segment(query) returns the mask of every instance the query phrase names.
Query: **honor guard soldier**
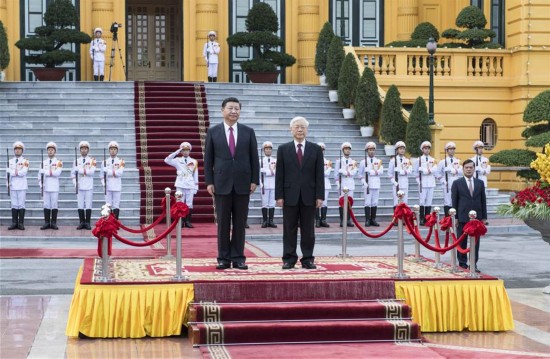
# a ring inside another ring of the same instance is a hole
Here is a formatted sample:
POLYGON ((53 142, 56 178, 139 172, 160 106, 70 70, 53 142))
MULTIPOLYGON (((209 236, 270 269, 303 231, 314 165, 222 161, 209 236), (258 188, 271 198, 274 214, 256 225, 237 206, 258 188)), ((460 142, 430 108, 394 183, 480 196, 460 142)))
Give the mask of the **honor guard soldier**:
POLYGON ((445 146, 445 158, 439 162, 437 169, 437 176, 443 187, 444 199, 444 216, 448 215, 448 211, 452 205, 451 191, 452 183, 463 175, 462 167, 459 159, 455 157, 456 146, 454 142, 448 142, 445 146))
POLYGON ((205 44, 203 50, 203 55, 205 59, 207 65, 208 77, 208 82, 217 82, 218 62, 218 56, 220 52, 220 44, 216 41, 216 32, 211 30, 208 34, 208 40, 205 44))
POLYGON ((73 183, 77 189, 78 212, 80 223, 76 229, 92 229, 90 224, 93 201, 94 176, 96 169, 96 161, 94 157, 89 156, 90 144, 86 141, 81 141, 79 144, 80 156, 76 159, 71 172, 73 183))
POLYGON ((376 221, 377 209, 379 199, 380 183, 380 179, 383 174, 383 170, 382 161, 375 157, 376 149, 376 144, 373 142, 368 142, 365 147, 365 158, 360 162, 359 171, 359 175, 363 186, 364 196, 365 226, 380 226, 376 221))
POLYGON ((260 180, 262 203, 262 228, 278 228, 274 223, 275 199, 275 184, 276 162, 276 158, 272 158, 272 144, 270 141, 266 141, 262 145, 264 156, 261 160, 260 167, 260 174, 261 182, 260 180))
MULTIPOLYGON (((348 188, 348 196, 352 198, 354 197, 355 182, 354 178, 358 171, 358 167, 357 162, 350 157, 352 146, 350 142, 344 142, 341 146, 342 156, 335 162, 335 179, 339 193, 339 199, 344 196, 343 188, 348 188)), ((339 206, 340 216, 340 227, 343 227, 343 208, 339 206)), ((349 215, 347 221, 347 226, 352 227, 354 226, 349 215)))
POLYGON ((164 162, 169 165, 176 168, 177 172, 177 175, 175 183, 176 190, 181 192, 183 196, 182 199, 187 205, 189 209, 188 216, 183 219, 183 226, 189 228, 194 228, 191 222, 194 195, 198 192, 198 161, 190 157, 190 152, 192 148, 191 144, 188 142, 182 142, 179 149, 165 158, 164 162), (177 157, 179 153, 181 156, 177 157))
POLYGON ((7 183, 10 195, 12 216, 12 225, 8 227, 8 230, 18 229, 23 230, 25 229, 24 224, 25 211, 26 193, 28 188, 27 179, 26 177, 29 169, 29 161, 22 156, 25 148, 24 144, 17 140, 13 145, 13 149, 15 157, 8 160, 7 177, 7 183))
MULTIPOLYGON (((332 166, 332 162, 325 157, 324 158, 324 176, 325 194, 323 203, 321 208, 316 210, 316 228, 323 227, 327 228, 331 226, 326 221, 327 212, 328 208, 327 206, 329 193, 331 189, 330 177, 333 170, 332 166)), ((325 153, 325 145, 322 141, 316 144, 318 144, 321 148, 323 152, 323 156, 325 153)))
POLYGON ((420 147, 422 154, 415 162, 414 160, 413 171, 419 186, 419 207, 420 205, 419 219, 420 225, 425 225, 425 216, 431 213, 431 208, 433 199, 433 195, 436 183, 435 179, 435 175, 437 172, 437 165, 434 158, 430 156, 431 144, 429 141, 424 141, 420 147))
MULTIPOLYGON (((403 203, 408 203, 409 176, 412 172, 412 168, 410 160, 405 157, 406 146, 403 141, 398 141, 395 145, 396 155, 390 159, 388 166, 388 175, 393 186, 394 186, 393 197, 393 207, 394 213, 398 202, 397 191, 404 191, 403 203)), ((393 224, 397 226, 397 223, 393 224)))
POLYGON ((485 185, 485 189, 487 189, 487 177, 491 172, 491 166, 489 165, 489 161, 487 157, 483 156, 484 147, 484 143, 481 141, 474 141, 473 148, 475 152, 475 156, 470 159, 475 163, 476 168, 475 169, 475 177, 483 181, 485 185))
POLYGON ((93 63, 93 67, 94 81, 103 81, 104 79, 105 56, 106 48, 107 48, 105 40, 102 39, 102 29, 98 27, 94 31, 94 38, 90 45, 90 56, 93 63))
POLYGON ((125 164, 124 160, 118 157, 119 145, 116 141, 112 141, 108 144, 109 158, 105 159, 102 164, 102 172, 101 179, 102 183, 105 188, 105 203, 111 204, 112 212, 117 219, 119 218, 120 210, 120 204, 122 184, 122 180, 125 164))
POLYGON ((42 165, 39 171, 38 181, 43 193, 44 218, 45 224, 40 228, 41 230, 50 229, 58 230, 57 224, 59 187, 59 178, 62 172, 63 166, 62 161, 56 158, 57 146, 55 142, 48 142, 46 147, 48 158, 42 161, 42 165))

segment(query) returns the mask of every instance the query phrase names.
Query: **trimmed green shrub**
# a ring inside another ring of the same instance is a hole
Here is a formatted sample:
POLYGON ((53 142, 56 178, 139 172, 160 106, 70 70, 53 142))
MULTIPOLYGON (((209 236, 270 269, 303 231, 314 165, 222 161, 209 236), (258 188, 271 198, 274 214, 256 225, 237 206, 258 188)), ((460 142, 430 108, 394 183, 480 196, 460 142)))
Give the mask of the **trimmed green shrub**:
POLYGON ((422 151, 419 146, 425 141, 431 141, 431 133, 428 122, 429 122, 429 117, 424 99, 420 95, 416 100, 411 111, 406 130, 406 137, 407 151, 413 156, 417 157, 422 155, 422 151))
POLYGON ((79 51, 75 52, 62 48, 67 44, 85 44, 91 42, 91 37, 87 34, 78 30, 79 24, 78 12, 70 0, 54 0, 49 3, 44 18, 45 26, 39 26, 34 29, 35 35, 28 38, 21 39, 14 44, 21 50, 29 50, 40 53, 23 56, 27 63, 44 65, 47 68, 53 68, 66 62, 78 61, 79 55, 79 51))
POLYGON ((348 53, 345 58, 342 64, 338 81, 338 99, 339 105, 345 108, 350 108, 353 104, 354 106, 357 85, 358 85, 360 77, 358 68, 354 54, 348 53))
POLYGON ((9 64, 10 60, 10 56, 9 52, 7 35, 3 24, 1 20, 0 23, 0 71, 1 71, 7 68, 9 64))
POLYGON ((468 6, 461 10, 456 19, 455 23, 459 28, 463 28, 465 30, 449 29, 445 30, 442 34, 443 38, 460 40, 463 42, 451 44, 459 44, 458 46, 449 44, 445 44, 448 48, 455 47, 478 48, 496 48, 501 47, 501 45, 492 43, 491 40, 497 35, 493 30, 484 28, 487 23, 486 17, 481 9, 476 6, 468 6))
POLYGON ((426 47, 428 41, 430 37, 434 38, 436 42, 439 40, 440 36, 439 32, 436 27, 432 24, 428 22, 424 22, 417 25, 411 35, 411 39, 404 41, 394 41, 384 46, 389 47, 404 47, 413 48, 422 47, 426 47))
POLYGON ((334 34, 331 23, 330 22, 326 22, 323 27, 319 34, 316 46, 315 61, 315 69, 318 76, 321 76, 325 74, 327 65, 327 53, 334 34))
POLYGON ((334 36, 329 47, 327 54, 326 78, 329 89, 334 90, 338 89, 338 81, 341 67, 345 57, 345 53, 342 41, 340 37, 334 36))
POLYGON ((238 32, 228 37, 227 41, 230 46, 241 47, 251 47, 253 51, 253 59, 241 62, 241 67, 244 71, 257 72, 276 72, 277 66, 284 67, 291 66, 297 61, 293 56, 285 53, 271 50, 283 45, 284 41, 275 34, 279 28, 277 15, 269 4, 261 2, 253 5, 249 11, 245 23, 247 32, 238 32))
POLYGON ((406 135, 406 129, 407 125, 402 116, 402 104, 399 91, 395 85, 391 85, 387 92, 381 111, 381 125, 380 134, 383 140, 387 144, 394 144, 398 141, 404 139, 406 135))
POLYGON ((373 71, 366 66, 362 75, 356 90, 356 96, 354 105, 356 113, 356 121, 359 126, 374 126, 377 122, 380 116, 380 111, 381 107, 380 96, 376 79, 373 71))

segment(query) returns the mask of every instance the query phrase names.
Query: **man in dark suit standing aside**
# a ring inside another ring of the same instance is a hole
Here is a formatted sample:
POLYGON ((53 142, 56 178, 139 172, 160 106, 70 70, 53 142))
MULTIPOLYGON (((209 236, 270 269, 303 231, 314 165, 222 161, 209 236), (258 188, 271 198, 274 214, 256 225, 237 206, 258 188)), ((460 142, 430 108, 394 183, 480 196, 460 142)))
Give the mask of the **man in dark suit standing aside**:
POLYGON ((244 255, 245 237, 245 224, 250 195, 259 183, 259 159, 257 149, 257 140, 253 129, 237 122, 240 116, 241 104, 237 98, 231 97, 225 99, 222 104, 223 123, 211 127, 207 133, 204 163, 205 181, 208 193, 214 196, 218 228, 218 253, 216 269, 227 269, 231 267, 244 270, 248 269, 244 255))
POLYGON ((321 207, 324 199, 324 157, 321 147, 312 142, 306 141, 307 130, 309 123, 304 117, 296 117, 290 121, 290 129, 294 139, 278 147, 275 186, 275 198, 278 206, 283 207, 283 269, 293 269, 298 259, 296 251, 297 245, 297 230, 299 224, 301 237, 300 246, 303 255, 301 260, 302 268, 315 269, 313 252, 315 243, 315 209, 321 207))
MULTIPOLYGON (((458 223, 457 234, 458 238, 462 235, 464 226, 470 219, 469 212, 473 210, 477 212, 477 218, 484 222, 487 220, 487 213, 486 198, 484 181, 474 178, 475 168, 475 163, 469 159, 463 162, 463 169, 464 177, 458 179, 453 182, 451 190, 452 205, 457 212, 458 223)), ((459 264, 462 268, 468 268, 467 262, 468 256, 457 251, 457 256, 459 264)), ((476 265, 475 269, 478 273, 477 262, 479 258, 479 251, 480 241, 477 241, 475 248, 476 265)), ((467 248, 467 237, 459 244, 463 249, 467 248)))

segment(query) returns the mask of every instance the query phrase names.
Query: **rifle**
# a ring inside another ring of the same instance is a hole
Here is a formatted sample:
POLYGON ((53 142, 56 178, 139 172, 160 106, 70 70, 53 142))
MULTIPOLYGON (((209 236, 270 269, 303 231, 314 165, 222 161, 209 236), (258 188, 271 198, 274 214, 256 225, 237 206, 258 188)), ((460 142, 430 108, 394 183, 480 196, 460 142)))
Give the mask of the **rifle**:
POLYGON ((106 168, 107 170, 106 163, 106 153, 105 148, 103 148, 104 160, 104 169, 103 174, 104 184, 104 193, 106 196, 107 192, 107 181, 106 168))
POLYGON ((10 177, 9 166, 10 168, 9 159, 9 149, 6 148, 6 152, 7 168, 6 175, 7 173, 7 178, 8 196, 12 195, 11 194, 10 183, 10 177))
POLYGON ((44 166, 43 149, 41 149, 41 170, 42 168, 41 175, 41 196, 43 199, 44 195, 44 172, 43 174, 44 166))
POLYGON ((260 153, 260 159, 261 177, 261 183, 262 187, 261 190, 261 194, 264 195, 265 193, 264 183, 265 179, 265 175, 263 171, 263 150, 261 149, 259 149, 260 153))
POLYGON ((368 150, 365 150, 365 154, 364 159, 365 163, 364 167, 365 175, 367 186, 367 192, 366 190, 367 195, 370 194, 369 187, 369 180, 368 169, 367 154, 368 150))
POLYGON ((477 171, 477 169, 479 165, 478 161, 479 159, 479 155, 477 151, 477 148, 476 150, 476 178, 479 179, 479 171, 477 171))
MULTIPOLYGON (((339 172, 339 196, 342 196, 342 175, 340 171, 339 172)), ((342 158, 343 149, 340 154, 339 163, 339 170, 343 169, 342 168, 342 158)))
MULTIPOLYGON (((446 190, 447 194, 449 192, 448 177, 448 173, 449 172, 445 171, 446 190)), ((444 154, 445 162, 445 170, 447 166, 447 162, 446 149, 444 154)))
POLYGON ((397 148, 395 153, 394 160, 394 179, 397 184, 396 189, 396 194, 399 190, 398 175, 397 168, 398 170, 397 157, 397 148))
MULTIPOLYGON (((419 158, 418 170, 419 174, 419 193, 422 193, 422 164, 421 160, 422 158, 422 154, 419 158)), ((428 161, 427 164, 428 166, 428 161)))
POLYGON ((75 174, 76 185, 75 189, 77 195, 79 192, 79 183, 78 166, 77 149, 75 146, 75 169, 76 167, 75 174))

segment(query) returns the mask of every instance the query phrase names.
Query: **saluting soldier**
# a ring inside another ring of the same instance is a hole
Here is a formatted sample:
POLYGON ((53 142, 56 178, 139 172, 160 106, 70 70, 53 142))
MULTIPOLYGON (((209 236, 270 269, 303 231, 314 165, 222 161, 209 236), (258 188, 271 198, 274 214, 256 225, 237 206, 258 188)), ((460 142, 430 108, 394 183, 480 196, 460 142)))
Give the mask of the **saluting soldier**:
POLYGON ((57 146, 55 142, 48 142, 46 147, 48 158, 44 160, 40 169, 38 177, 39 185, 43 191, 43 196, 44 216, 45 224, 40 228, 41 230, 50 229, 58 230, 57 224, 59 187, 59 178, 62 172, 63 166, 63 162, 56 158, 57 146))
POLYGON ((419 214, 420 220, 420 225, 425 225, 425 216, 431 213, 431 208, 433 199, 433 195, 436 183, 435 179, 435 175, 437 172, 437 165, 435 159, 430 156, 431 144, 429 141, 424 141, 420 147, 422 154, 413 164, 413 170, 416 180, 419 185, 419 202, 420 210, 419 214))
MULTIPOLYGON (((316 228, 323 227, 327 228, 331 226, 326 221, 327 212, 328 208, 327 206, 329 193, 330 193, 331 187, 330 177, 333 170, 332 166, 332 162, 324 156, 324 176, 325 194, 323 203, 320 209, 316 208, 316 228)), ((323 156, 325 153, 325 145, 322 141, 316 144, 318 144, 321 148, 323 152, 323 156)))
MULTIPOLYGON (((352 148, 352 144, 348 142, 344 142, 341 146, 342 156, 335 162, 335 179, 339 193, 339 199, 344 196, 343 188, 348 188, 348 196, 354 198, 355 182, 354 178, 358 171, 358 167, 357 162, 350 157, 352 148)), ((339 206, 340 216, 340 227, 343 227, 343 208, 339 206)), ((349 215, 347 221, 347 226, 352 227, 354 226, 349 215)))
POLYGON ((263 219, 261 227, 265 228, 269 227, 274 228, 278 228, 274 223, 275 199, 275 183, 276 163, 276 159, 272 157, 272 150, 273 144, 269 141, 265 141, 262 146, 264 154, 260 168, 261 185, 262 209, 262 219, 263 219))
POLYGON ((485 189, 487 189, 487 177, 491 172, 491 166, 489 165, 489 161, 487 157, 483 156, 484 146, 485 146, 483 142, 478 140, 474 142, 473 147, 475 152, 475 156, 470 159, 475 163, 475 177, 483 181, 485 185, 485 189))
POLYGON ((451 191, 452 183, 463 175, 462 167, 459 159, 455 157, 456 146, 454 142, 448 142, 445 146, 445 158, 438 163, 437 170, 437 176, 443 188, 444 198, 444 216, 448 215, 448 211, 452 205, 451 191))
POLYGON ((375 157, 376 149, 376 144, 373 142, 368 142, 365 147, 365 151, 367 152, 366 163, 364 158, 360 163, 359 170, 359 174, 363 187, 364 194, 365 226, 378 226, 380 225, 376 222, 377 208, 379 200, 380 182, 381 177, 384 171, 382 161, 375 157))
POLYGON ((25 205, 26 201, 26 193, 28 188, 27 179, 26 177, 29 169, 29 161, 22 156, 25 148, 24 144, 20 141, 16 141, 13 145, 13 149, 15 157, 9 160, 6 172, 9 177, 9 183, 12 217, 12 225, 8 227, 8 230, 12 230, 17 229, 24 230, 25 205))
POLYGON ((71 176, 73 181, 73 185, 78 186, 77 200, 78 202, 78 212, 80 222, 76 229, 92 229, 90 224, 93 201, 94 176, 96 169, 96 161, 94 157, 89 156, 90 144, 86 141, 82 141, 79 143, 80 157, 76 159, 71 172, 71 176))
POLYGON ((183 226, 189 228, 194 228, 191 222, 194 196, 198 191, 198 161, 190 157, 190 154, 192 147, 189 142, 181 142, 180 148, 165 158, 164 162, 169 165, 175 167, 177 171, 177 175, 175 183, 176 190, 181 192, 183 196, 183 200, 189 208, 188 216, 183 219, 183 226), (181 156, 177 157, 179 153, 181 156))
POLYGON ((405 158, 406 144, 402 141, 398 141, 395 145, 396 155, 390 159, 388 166, 388 176, 394 188, 393 195, 393 204, 394 212, 398 203, 397 190, 404 192, 403 202, 408 204, 409 176, 412 172, 412 165, 410 160, 406 157, 405 158))
POLYGON ((120 214, 120 204, 122 185, 122 178, 125 166, 124 160, 118 157, 119 145, 116 141, 112 141, 108 144, 108 148, 110 157, 103 161, 102 165, 101 180, 104 187, 106 187, 105 202, 111 205, 112 211, 116 219, 118 219, 120 214))

